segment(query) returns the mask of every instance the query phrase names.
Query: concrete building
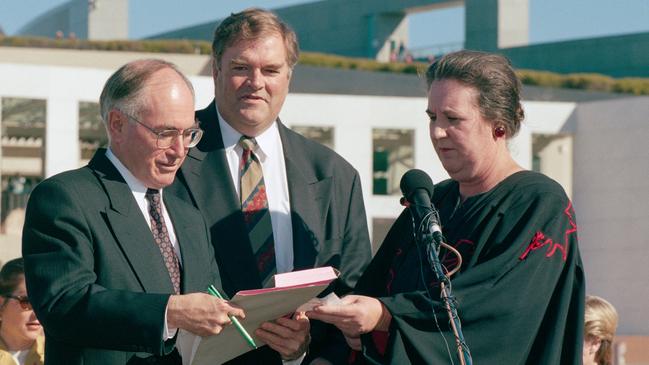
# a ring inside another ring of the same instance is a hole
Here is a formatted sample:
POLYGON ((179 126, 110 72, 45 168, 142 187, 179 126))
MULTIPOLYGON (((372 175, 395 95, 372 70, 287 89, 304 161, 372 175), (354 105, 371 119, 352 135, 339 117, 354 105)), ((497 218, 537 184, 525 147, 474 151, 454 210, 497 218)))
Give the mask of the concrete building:
MULTIPOLYGON (((275 9, 276 13, 296 30, 302 50, 389 61, 391 53, 401 53, 401 45, 408 43, 408 15, 420 12, 439 10, 448 7, 465 6, 465 37, 464 48, 500 52, 509 57, 517 68, 569 73, 584 72, 600 73, 615 77, 649 77, 649 33, 643 33, 529 45, 529 0, 409 0, 403 1, 381 0, 325 0, 275 9)), ((211 40, 212 32, 221 20, 216 20, 156 35, 151 38, 211 40)), ((426 52, 417 53, 417 57, 435 56, 456 49, 445 47, 439 49, 435 47, 426 52)))
MULTIPOLYGON (((509 57, 517 68, 569 73, 583 72, 600 73, 615 77, 644 77, 649 75, 649 33, 641 33, 529 45, 529 0, 324 0, 275 9, 276 13, 296 30, 302 50, 356 57, 371 58, 386 62, 393 58, 405 59, 410 52, 403 46, 408 44, 408 15, 458 6, 465 7, 465 43, 416 51, 412 56, 425 58, 461 48, 500 52, 509 57)), ((37 17, 18 31, 17 35, 59 36, 98 40, 128 39, 128 0, 71 0, 37 17)), ((221 20, 215 20, 159 34, 151 37, 159 39, 186 39, 211 40, 213 31, 221 20)))
MULTIPOLYGON (((528 0, 411 0, 401 1, 379 0, 325 0, 275 9, 276 13, 293 27, 298 36, 302 50, 335 54, 346 56, 372 58, 381 61, 389 61, 391 52, 400 52, 401 46, 408 43, 408 14, 423 12, 464 5, 467 10, 466 48, 483 49, 494 49, 505 47, 526 45, 528 40, 528 0)), ((182 39, 197 39, 210 40, 214 29, 221 20, 212 21, 156 35, 151 38, 182 39)))
POLYGON ((96 40, 128 39, 128 0, 71 0, 38 16, 21 28, 16 34, 20 35, 39 36, 52 38, 61 37, 96 40))

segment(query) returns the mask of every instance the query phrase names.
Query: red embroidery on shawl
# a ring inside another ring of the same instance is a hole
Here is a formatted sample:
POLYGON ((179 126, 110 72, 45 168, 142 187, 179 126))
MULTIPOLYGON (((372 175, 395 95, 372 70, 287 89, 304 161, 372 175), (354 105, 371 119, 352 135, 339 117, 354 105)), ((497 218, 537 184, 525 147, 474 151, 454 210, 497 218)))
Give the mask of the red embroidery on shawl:
MULTIPOLYGON (((389 277, 386 284, 387 294, 390 295, 391 293, 391 286, 393 282, 396 275, 396 273, 394 269, 394 267, 391 267, 388 272, 389 277)), ((397 248, 395 252, 395 257, 400 256, 403 252, 401 248, 397 248)))
POLYGON ((360 351, 355 350, 351 350, 347 359, 347 363, 350 364, 354 364, 359 356, 360 356, 360 351))
MULTIPOLYGON (((384 356, 387 349, 388 342, 389 338, 389 332, 385 331, 371 331, 371 337, 375 345, 377 352, 382 356, 384 356)), ((355 350, 351 350, 347 359, 347 364, 353 364, 362 357, 361 352, 355 350)))
POLYGON ((385 331, 382 331, 376 330, 371 332, 371 336, 373 341, 375 345, 375 347, 379 355, 384 356, 386 352, 389 338, 389 332, 385 331))
MULTIPOLYGON (((466 239, 459 239, 456 244, 451 246, 458 250, 464 257, 472 256, 475 250, 475 245, 473 241, 466 239), (462 248, 467 245, 469 247, 462 248)), ((457 256, 449 251, 447 251, 442 258, 441 262, 444 267, 450 271, 458 264, 459 260, 457 256)))
POLYGON ((535 235, 525 251, 519 258, 520 260, 524 260, 530 252, 541 248, 548 245, 545 256, 548 257, 552 257, 558 249, 561 251, 563 261, 567 261, 567 255, 569 239, 569 235, 577 231, 577 227, 574 221, 572 210, 572 203, 569 201, 564 213, 567 217, 569 222, 569 228, 564 232, 563 243, 554 242, 552 238, 547 237, 543 232, 538 231, 535 235))

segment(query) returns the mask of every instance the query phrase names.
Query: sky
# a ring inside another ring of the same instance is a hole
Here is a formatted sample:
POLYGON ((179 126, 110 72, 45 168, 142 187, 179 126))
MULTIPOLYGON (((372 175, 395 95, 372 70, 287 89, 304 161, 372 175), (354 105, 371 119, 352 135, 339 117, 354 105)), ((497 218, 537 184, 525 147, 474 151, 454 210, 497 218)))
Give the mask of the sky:
MULTIPOLYGON (((649 32, 649 0, 530 0, 530 31, 529 38, 531 44, 573 39, 641 32, 649 32)), ((253 6, 270 9, 311 2, 302 0, 135 0, 129 0, 129 38, 136 39, 182 27, 194 25, 222 18, 234 12, 253 6)), ((409 28, 410 40, 407 46, 412 49, 462 44, 464 37, 464 7, 455 7, 431 12, 409 15, 409 28)), ((0 26, 7 35, 13 35, 30 20, 67 0, 0 0, 0 26)))

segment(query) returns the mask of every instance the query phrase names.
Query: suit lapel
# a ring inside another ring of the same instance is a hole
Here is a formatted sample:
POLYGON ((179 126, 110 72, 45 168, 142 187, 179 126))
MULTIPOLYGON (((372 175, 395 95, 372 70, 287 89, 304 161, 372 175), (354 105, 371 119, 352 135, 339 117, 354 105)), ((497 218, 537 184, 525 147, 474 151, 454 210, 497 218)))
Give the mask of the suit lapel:
POLYGON ((221 133, 214 103, 213 101, 206 109, 197 112, 197 118, 199 119, 201 128, 205 131, 200 143, 196 148, 190 149, 186 162, 182 165, 181 170, 195 203, 210 222, 216 222, 240 210, 240 203, 237 198, 235 189, 230 175, 221 133))
POLYGON ((313 165, 305 159, 306 153, 299 136, 295 135, 278 120, 278 126, 283 146, 290 200, 293 231, 294 270, 309 268, 313 267, 324 236, 324 222, 320 220, 326 215, 330 199, 328 199, 331 192, 331 177, 320 180, 316 176, 313 165))
POLYGON ((106 208, 105 214, 111 230, 115 236, 117 242, 130 264, 144 291, 155 293, 173 293, 173 287, 159 250, 155 243, 151 232, 128 186, 112 163, 105 156, 105 150, 99 150, 88 165, 96 172, 110 201, 110 207, 106 208))
POLYGON ((190 150, 189 154, 181 169, 182 176, 189 189, 192 200, 202 213, 210 228, 216 256, 225 286, 228 282, 234 283, 234 287, 224 287, 229 296, 237 290, 244 289, 257 288, 261 285, 243 220, 239 202, 230 174, 214 102, 212 102, 207 108, 197 112, 197 117, 205 133, 198 146, 190 150))

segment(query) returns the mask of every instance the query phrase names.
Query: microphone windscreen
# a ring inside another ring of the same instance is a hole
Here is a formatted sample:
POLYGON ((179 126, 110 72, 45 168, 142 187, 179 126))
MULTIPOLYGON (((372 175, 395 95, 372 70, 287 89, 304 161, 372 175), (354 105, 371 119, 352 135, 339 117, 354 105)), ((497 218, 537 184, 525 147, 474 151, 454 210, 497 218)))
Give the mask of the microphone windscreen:
POLYGON ((410 201, 411 196, 413 192, 417 189, 424 189, 428 192, 429 198, 433 199, 432 198, 434 190, 434 185, 429 175, 423 171, 418 169, 411 169, 404 174, 400 182, 400 188, 404 196, 410 201))

